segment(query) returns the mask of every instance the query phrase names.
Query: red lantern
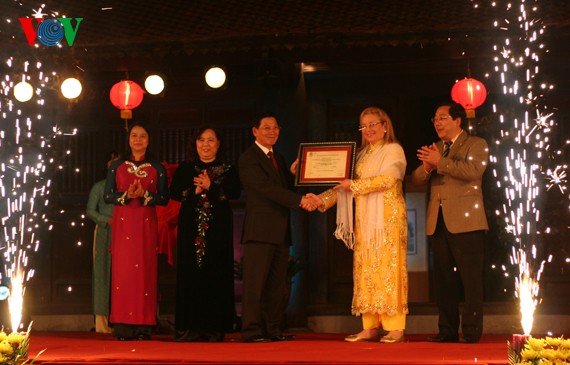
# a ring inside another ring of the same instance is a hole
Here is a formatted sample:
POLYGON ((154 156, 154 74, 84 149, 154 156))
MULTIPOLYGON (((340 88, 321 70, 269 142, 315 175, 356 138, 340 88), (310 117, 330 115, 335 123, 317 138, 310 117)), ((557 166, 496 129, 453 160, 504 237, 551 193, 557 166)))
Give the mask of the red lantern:
POLYGON ((466 111, 467 119, 475 118, 475 109, 483 104, 487 95, 486 87, 478 80, 470 78, 466 78, 457 82, 456 82, 451 91, 452 100, 462 105, 466 111))
POLYGON ((144 92, 142 88, 135 82, 128 80, 124 80, 115 84, 110 91, 110 100, 115 107, 121 110, 121 119, 132 119, 132 110, 141 104, 144 92))

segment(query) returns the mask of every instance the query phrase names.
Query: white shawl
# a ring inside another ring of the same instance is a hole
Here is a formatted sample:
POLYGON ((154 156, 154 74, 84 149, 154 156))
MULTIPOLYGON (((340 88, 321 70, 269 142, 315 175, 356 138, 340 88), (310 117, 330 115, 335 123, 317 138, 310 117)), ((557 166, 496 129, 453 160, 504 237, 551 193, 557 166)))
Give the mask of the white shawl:
MULTIPOLYGON (((351 185, 352 190, 362 184, 364 179, 382 175, 391 176, 402 181, 405 175, 406 159, 402 148, 398 143, 384 144, 369 146, 358 153, 356 165, 356 178, 351 185)), ((361 223, 360 231, 362 235, 362 242, 367 244, 372 243, 380 248, 383 240, 384 220, 384 201, 383 190, 367 191, 360 196, 359 204, 361 213, 358 218, 361 223)), ((337 189, 337 227, 334 233, 336 238, 342 240, 349 249, 354 249, 353 204, 353 191, 347 192, 337 189)))

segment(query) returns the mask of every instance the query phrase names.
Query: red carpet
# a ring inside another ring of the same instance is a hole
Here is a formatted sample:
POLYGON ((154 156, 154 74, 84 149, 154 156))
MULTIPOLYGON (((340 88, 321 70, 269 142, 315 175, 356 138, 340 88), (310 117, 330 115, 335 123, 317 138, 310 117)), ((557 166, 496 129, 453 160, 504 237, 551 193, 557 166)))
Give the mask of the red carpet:
POLYGON ((422 365, 455 364, 508 364, 506 342, 511 335, 490 335, 483 337, 479 344, 436 344, 425 342, 426 335, 407 335, 407 342, 395 344, 387 344, 367 342, 362 343, 349 343, 342 341, 346 334, 330 334, 298 333, 295 341, 250 344, 240 342, 238 334, 232 334, 222 343, 174 343, 169 335, 155 335, 151 341, 118 341, 109 335, 84 332, 32 332, 28 358, 33 359, 40 350, 46 349, 36 360, 34 364, 76 364, 95 365, 110 364, 114 365, 195 364, 415 364, 422 365))

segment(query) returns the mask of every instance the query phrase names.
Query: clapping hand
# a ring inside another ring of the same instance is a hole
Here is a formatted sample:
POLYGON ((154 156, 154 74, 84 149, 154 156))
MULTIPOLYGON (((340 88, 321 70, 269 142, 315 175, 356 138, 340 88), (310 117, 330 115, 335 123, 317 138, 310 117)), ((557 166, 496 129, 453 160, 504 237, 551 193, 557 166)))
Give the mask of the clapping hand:
POLYGON ((129 185, 127 192, 127 197, 130 199, 138 198, 143 196, 144 194, 144 190, 140 181, 140 179, 135 179, 134 182, 129 185))
POLYGON ((417 156, 422 163, 425 171, 429 172, 436 167, 441 157, 441 155, 434 142, 431 146, 423 146, 417 150, 417 156))
POLYGON ((209 190, 209 189, 211 185, 211 181, 209 176, 206 170, 202 170, 202 172, 198 176, 194 178, 194 185, 196 186, 195 193, 198 194, 202 193, 205 190, 209 190))

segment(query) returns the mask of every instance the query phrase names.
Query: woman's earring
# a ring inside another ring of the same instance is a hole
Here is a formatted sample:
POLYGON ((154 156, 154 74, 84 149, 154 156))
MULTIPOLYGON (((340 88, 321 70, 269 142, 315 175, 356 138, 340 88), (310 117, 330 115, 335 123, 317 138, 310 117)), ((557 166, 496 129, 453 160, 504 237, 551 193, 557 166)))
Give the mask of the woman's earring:
POLYGON ((385 128, 384 132, 387 133, 387 130, 385 128))

